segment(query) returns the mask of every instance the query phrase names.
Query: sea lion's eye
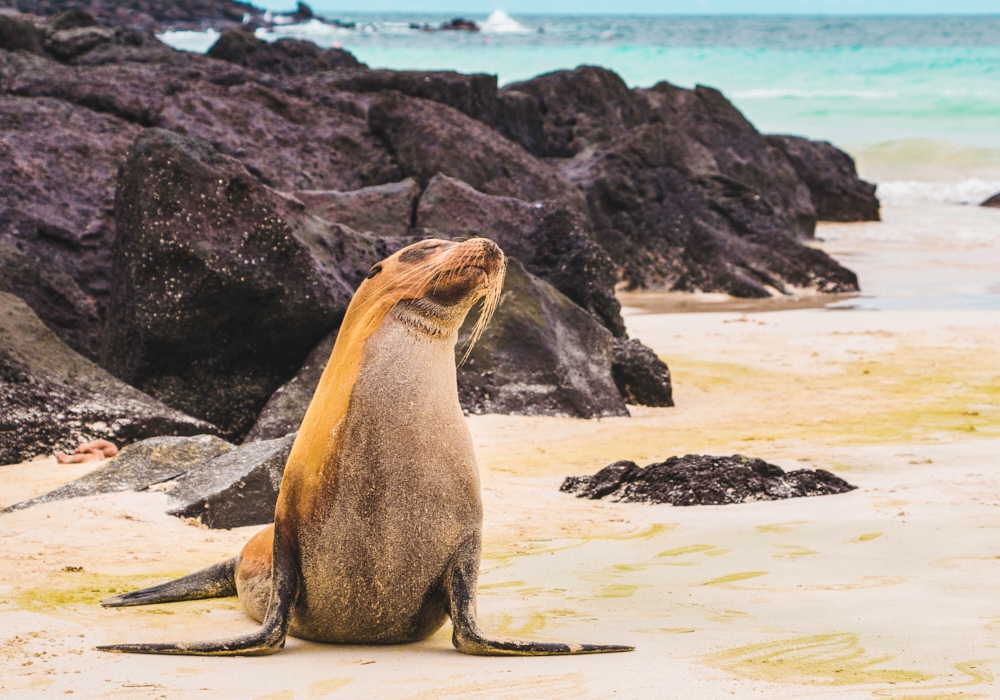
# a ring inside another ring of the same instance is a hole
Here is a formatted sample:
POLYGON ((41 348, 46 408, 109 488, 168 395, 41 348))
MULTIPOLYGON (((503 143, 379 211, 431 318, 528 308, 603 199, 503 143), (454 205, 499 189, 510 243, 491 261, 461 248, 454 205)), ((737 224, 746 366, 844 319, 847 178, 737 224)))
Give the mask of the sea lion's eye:
POLYGON ((373 266, 365 279, 370 279, 374 277, 379 274, 382 270, 382 265, 378 264, 373 266))

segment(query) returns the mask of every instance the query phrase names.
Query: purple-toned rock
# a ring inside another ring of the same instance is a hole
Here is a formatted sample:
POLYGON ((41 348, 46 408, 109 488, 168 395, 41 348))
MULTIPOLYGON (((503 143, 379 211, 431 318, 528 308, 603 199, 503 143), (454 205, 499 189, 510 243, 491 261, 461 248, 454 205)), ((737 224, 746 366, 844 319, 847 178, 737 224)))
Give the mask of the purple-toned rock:
POLYGON ((807 189, 781 152, 769 146, 765 140, 719 92, 704 87, 684 90, 662 83, 644 93, 659 119, 584 151, 562 167, 561 175, 586 191, 596 239, 619 265, 619 276, 629 289, 655 288, 682 291, 716 291, 743 297, 765 297, 799 287, 825 292, 857 291, 857 277, 821 251, 803 245, 798 238, 811 235, 816 218, 807 189))
POLYGON ((487 195, 458 180, 440 174, 433 178, 418 202, 416 223, 419 228, 449 237, 484 237, 495 241, 507 255, 521 261, 529 272, 547 281, 580 306, 592 313, 618 337, 625 334, 619 303, 614 295, 615 265, 604 250, 587 236, 589 221, 578 212, 552 200, 526 202, 516 198, 487 195))
POLYGON ((168 407, 119 380, 67 347, 45 326, 25 303, 13 295, 0 292, 0 464, 12 464, 57 451, 73 452, 80 444, 98 439, 107 439, 120 446, 152 436, 216 433, 215 427, 168 407))
POLYGON ((380 185, 344 192, 333 190, 301 190, 290 193, 305 205, 306 212, 331 222, 340 223, 358 231, 372 232, 384 236, 404 236, 409 234, 413 221, 413 214, 421 188, 414 177, 399 182, 380 185))
POLYGON ((615 384, 627 404, 655 407, 673 407, 671 376, 668 366, 658 357, 654 351, 636 339, 615 338, 612 356, 612 373, 615 384))
POLYGON ((247 31, 234 29, 225 31, 207 53, 209 57, 233 63, 246 68, 272 74, 290 76, 311 74, 328 71, 366 67, 349 52, 341 49, 322 49, 312 42, 286 38, 271 42, 263 41, 247 31))
POLYGON ((501 91, 506 103, 499 124, 501 132, 520 143, 536 156, 565 158, 574 156, 593 144, 606 142, 650 120, 650 107, 642 96, 630 90, 621 78, 612 71, 594 66, 582 66, 570 71, 557 71, 541 75, 526 81, 507 85, 501 91), (533 107, 523 106, 525 101, 533 103, 533 107))
POLYGON ((7 51, 24 51, 37 54, 42 54, 42 46, 40 32, 29 19, 7 14, 0 14, 0 50, 7 51))
POLYGON ((303 206, 265 187, 237 161, 214 151, 209 144, 161 130, 146 130, 132 144, 119 174, 116 201, 118 231, 115 243, 114 283, 102 345, 102 364, 122 379, 178 409, 216 423, 228 438, 245 436, 269 397, 297 371, 312 348, 339 323, 361 275, 391 250, 385 241, 305 214, 303 206))
POLYGON ((858 178, 855 161, 846 153, 826 141, 813 141, 800 137, 780 135, 770 135, 766 137, 768 143, 784 153, 796 172, 809 188, 812 202, 819 220, 839 222, 868 221, 880 221, 879 202, 875 194, 876 186, 858 178))
POLYGON ((580 192, 570 184, 559 178, 552 167, 527 153, 522 147, 508 140, 487 126, 445 105, 389 92, 375 97, 368 111, 368 121, 372 130, 383 138, 395 155, 400 168, 406 176, 414 176, 425 186, 438 172, 460 180, 487 194, 514 197, 527 201, 556 199, 584 212, 586 205, 580 192))
POLYGON ((980 204, 984 207, 1000 208, 1000 193, 992 196, 980 204))

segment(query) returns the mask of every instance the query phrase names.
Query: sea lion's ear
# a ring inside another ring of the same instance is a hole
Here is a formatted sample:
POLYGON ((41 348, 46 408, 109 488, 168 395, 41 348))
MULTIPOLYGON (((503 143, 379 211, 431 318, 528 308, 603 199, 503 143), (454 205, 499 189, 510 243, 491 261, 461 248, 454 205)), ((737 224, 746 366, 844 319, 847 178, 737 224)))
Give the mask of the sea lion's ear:
POLYGON ((382 264, 375 264, 371 269, 366 278, 367 279, 372 279, 382 271, 382 264))

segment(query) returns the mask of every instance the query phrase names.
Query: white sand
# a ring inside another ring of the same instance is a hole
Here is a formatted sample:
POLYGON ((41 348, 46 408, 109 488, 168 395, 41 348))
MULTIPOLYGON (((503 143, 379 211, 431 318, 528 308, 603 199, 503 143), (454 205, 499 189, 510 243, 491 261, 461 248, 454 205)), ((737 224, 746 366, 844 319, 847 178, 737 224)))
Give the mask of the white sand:
MULTIPOLYGON (((633 409, 633 418, 596 421, 489 416, 470 419, 483 473, 487 541, 479 599, 484 628, 541 639, 635 644, 635 653, 592 657, 500 659, 466 657, 451 650, 448 627, 425 643, 387 648, 322 645, 292 640, 278 656, 250 659, 106 655, 92 650, 99 643, 219 638, 254 628, 233 599, 103 611, 96 602, 109 593, 160 581, 234 554, 256 527, 224 532, 199 529, 166 515, 163 494, 114 494, 49 504, 0 517, 4 565, 0 571, 0 698, 50 697, 71 692, 77 697, 299 700, 307 698, 806 698, 963 698, 1000 696, 993 679, 1000 670, 1000 320, 996 310, 937 308, 931 300, 878 311, 807 309, 775 313, 628 314, 629 329, 668 359, 674 374, 676 409, 633 409), (584 501, 557 492, 564 475, 590 473, 618 458, 647 462, 689 452, 756 455, 789 468, 830 468, 860 488, 846 495, 719 507, 680 508, 584 501)), ((913 279, 926 279, 925 294, 945 298, 969 278, 988 289, 995 244, 934 240, 906 244, 904 255, 882 235, 908 213, 889 210, 886 225, 823 227, 831 250, 856 252, 848 263, 881 298, 900 296, 913 279), (946 279, 962 264, 975 272, 946 279)), ((61 466, 48 460, 0 468, 0 503, 7 504, 47 491, 97 465, 61 466)))

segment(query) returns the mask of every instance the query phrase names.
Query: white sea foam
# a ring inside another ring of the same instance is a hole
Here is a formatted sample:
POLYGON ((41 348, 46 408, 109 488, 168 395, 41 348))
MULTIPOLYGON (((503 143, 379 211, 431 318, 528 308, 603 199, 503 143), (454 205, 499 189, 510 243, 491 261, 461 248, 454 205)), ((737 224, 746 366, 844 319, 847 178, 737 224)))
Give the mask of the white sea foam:
POLYGON ((218 39, 221 34, 217 31, 211 28, 205 31, 167 31, 157 36, 161 41, 178 50, 200 53, 206 53, 218 39))
POLYGON ((968 178, 955 182, 893 181, 878 182, 877 195, 883 203, 902 204, 916 202, 941 202, 977 205, 993 195, 1000 192, 1000 181, 975 178, 968 178))
POLYGON ((481 32, 491 34, 529 34, 533 33, 531 29, 518 22, 503 10, 494 10, 484 22, 479 25, 481 32))
POLYGON ((882 99, 890 99, 898 96, 898 92, 892 91, 835 90, 811 90, 776 88, 763 88, 759 89, 739 90, 732 91, 732 97, 739 100, 762 99, 785 99, 789 98, 808 99, 839 98, 882 99))
POLYGON ((312 19, 305 22, 274 27, 273 29, 259 28, 254 32, 256 37, 265 41, 272 42, 282 38, 289 38, 310 41, 323 48, 330 48, 339 43, 346 37, 355 34, 354 30, 325 23, 317 19, 312 19))

